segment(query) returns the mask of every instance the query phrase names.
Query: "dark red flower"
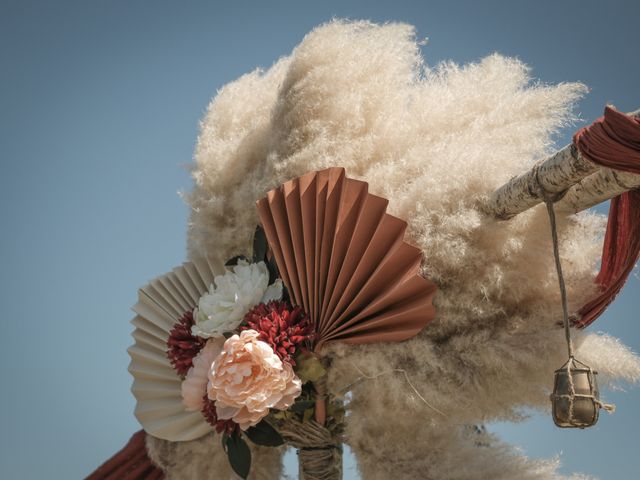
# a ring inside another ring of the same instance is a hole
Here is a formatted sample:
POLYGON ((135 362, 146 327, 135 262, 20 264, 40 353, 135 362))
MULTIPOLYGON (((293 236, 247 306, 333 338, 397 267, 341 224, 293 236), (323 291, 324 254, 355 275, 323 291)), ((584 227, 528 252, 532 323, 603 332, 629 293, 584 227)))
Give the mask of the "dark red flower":
POLYGON ((191 328, 194 324, 194 320, 192 311, 186 311, 174 326, 170 333, 167 343, 168 348, 167 355, 173 367, 179 375, 185 376, 193 364, 193 358, 198 354, 205 344, 206 340, 191 333, 191 328))
POLYGON ((235 433, 239 431, 239 425, 232 420, 226 420, 218 419, 215 402, 209 399, 207 394, 205 394, 203 399, 204 403, 202 409, 202 413, 208 423, 214 427, 217 433, 225 432, 227 436, 231 436, 235 433))
POLYGON ((260 333, 259 339, 269 344, 280 359, 295 366, 294 356, 304 343, 313 339, 313 327, 307 314, 298 306, 294 307, 284 301, 272 301, 267 304, 259 304, 247 313, 240 331, 251 329, 260 333))

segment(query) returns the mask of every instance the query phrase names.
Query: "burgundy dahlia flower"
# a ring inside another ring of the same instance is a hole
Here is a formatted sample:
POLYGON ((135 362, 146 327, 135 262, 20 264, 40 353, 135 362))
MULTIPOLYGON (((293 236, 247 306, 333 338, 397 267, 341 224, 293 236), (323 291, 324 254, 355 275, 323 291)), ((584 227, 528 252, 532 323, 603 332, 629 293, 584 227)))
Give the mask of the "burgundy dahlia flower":
POLYGON ((203 400, 203 407, 201 411, 207 422, 214 427, 217 433, 225 432, 227 436, 231 436, 239 430, 239 425, 230 419, 226 420, 218 419, 215 402, 208 398, 206 393, 203 400))
POLYGON ((198 354, 205 344, 206 340, 191 333, 191 328, 194 324, 194 320, 192 311, 186 311, 174 326, 170 333, 167 343, 168 348, 167 355, 173 367, 180 376, 185 376, 193 364, 193 358, 198 354))
POLYGON ((260 334, 259 339, 269 344, 280 359, 295 366, 294 356, 305 343, 313 340, 313 327, 307 314, 298 306, 294 307, 283 301, 272 301, 266 304, 261 303, 247 313, 240 331, 251 329, 256 331, 260 334))

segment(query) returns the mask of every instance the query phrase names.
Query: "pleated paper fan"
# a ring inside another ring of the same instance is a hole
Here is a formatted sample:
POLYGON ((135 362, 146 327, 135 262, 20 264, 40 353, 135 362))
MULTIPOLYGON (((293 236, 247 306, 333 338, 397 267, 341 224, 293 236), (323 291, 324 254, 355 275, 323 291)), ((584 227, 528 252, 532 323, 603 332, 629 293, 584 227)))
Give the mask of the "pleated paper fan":
POLYGON ((174 325, 185 312, 193 310, 201 296, 207 292, 215 276, 224 273, 224 265, 220 261, 208 259, 185 263, 168 273, 153 280, 139 290, 138 301, 133 309, 136 314, 131 323, 136 327, 132 335, 135 342, 128 350, 131 360, 128 370, 134 378, 132 390, 137 402, 134 414, 147 433, 159 438, 174 441, 184 441, 196 439, 212 431, 212 427, 208 424, 201 412, 187 412, 182 402, 181 387, 182 380, 176 373, 167 356, 167 340, 174 325))
POLYGON ((346 177, 343 168, 329 168, 294 179, 271 191, 257 203, 260 219, 282 279, 289 291, 292 303, 301 306, 309 315, 316 329, 316 351, 329 341, 340 341, 353 344, 405 340, 414 336, 436 316, 432 301, 436 288, 434 283, 420 276, 421 250, 403 241, 407 223, 385 212, 389 201, 369 193, 367 183, 346 177))

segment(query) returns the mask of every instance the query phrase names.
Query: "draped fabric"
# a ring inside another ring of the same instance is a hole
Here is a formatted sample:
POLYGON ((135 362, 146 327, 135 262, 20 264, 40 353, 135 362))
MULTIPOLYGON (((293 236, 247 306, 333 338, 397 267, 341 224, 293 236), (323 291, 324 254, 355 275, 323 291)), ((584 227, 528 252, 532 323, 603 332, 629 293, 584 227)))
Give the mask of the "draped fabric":
POLYGON ((153 464, 147 454, 145 442, 146 434, 142 429, 132 436, 126 446, 103 464, 94 472, 84 479, 86 480, 159 480, 164 479, 164 472, 153 464))
MULTIPOLYGON (((579 310, 579 317, 573 325, 583 329, 593 322, 603 313, 622 288, 638 259, 640 252, 640 191, 628 191, 611 200, 608 222, 603 249, 601 267, 595 281, 599 287, 599 293, 579 310)), ((640 118, 627 115, 607 106, 603 116, 590 125, 577 132, 573 138, 573 142, 584 157, 597 164, 611 169, 640 174, 640 118)))

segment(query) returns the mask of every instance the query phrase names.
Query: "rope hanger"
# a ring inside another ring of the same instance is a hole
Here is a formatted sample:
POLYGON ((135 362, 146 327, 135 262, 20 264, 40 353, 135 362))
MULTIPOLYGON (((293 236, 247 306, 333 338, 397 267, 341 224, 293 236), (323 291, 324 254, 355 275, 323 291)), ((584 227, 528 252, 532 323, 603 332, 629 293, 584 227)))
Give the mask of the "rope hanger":
POLYGON ((576 359, 571 335, 566 286, 559 250, 558 232, 554 204, 561 199, 565 192, 555 195, 551 195, 546 192, 540 183, 536 169, 536 182, 546 206, 550 225, 555 265, 560 289, 563 317, 563 324, 567 349, 568 360, 555 374, 554 391, 551 397, 554 407, 554 420, 557 425, 563 427, 576 427, 583 428, 594 425, 598 418, 598 409, 602 408, 611 413, 615 411, 615 405, 600 402, 596 378, 596 372, 590 367, 576 359), (593 414, 589 421, 576 415, 576 401, 593 401, 593 414), (589 394, 577 393, 574 381, 574 373, 586 375, 588 380, 589 394), (557 400, 567 402, 568 409, 566 418, 558 418, 556 411, 556 404, 557 400), (559 391, 563 387, 558 384, 558 373, 565 374, 561 376, 567 381, 568 389, 559 391))

